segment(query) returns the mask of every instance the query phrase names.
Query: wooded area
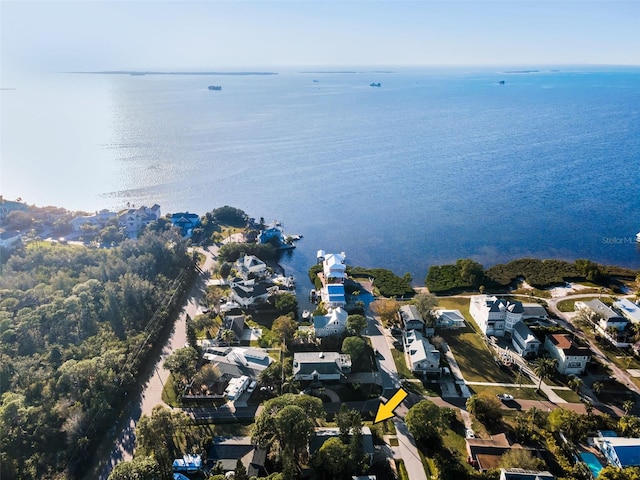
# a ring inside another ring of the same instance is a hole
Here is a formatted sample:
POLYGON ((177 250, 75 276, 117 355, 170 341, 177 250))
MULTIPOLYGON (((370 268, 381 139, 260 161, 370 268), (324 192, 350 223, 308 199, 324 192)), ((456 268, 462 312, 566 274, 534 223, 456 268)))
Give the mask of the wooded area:
POLYGON ((187 250, 187 243, 174 231, 146 232, 136 240, 126 240, 120 246, 108 249, 34 241, 14 252, 2 265, 0 292, 0 447, 1 477, 5 479, 26 479, 79 478, 94 452, 96 443, 114 423, 126 401, 128 392, 137 387, 142 368, 154 346, 170 326, 177 309, 182 305, 182 297, 194 278, 194 262, 187 250))

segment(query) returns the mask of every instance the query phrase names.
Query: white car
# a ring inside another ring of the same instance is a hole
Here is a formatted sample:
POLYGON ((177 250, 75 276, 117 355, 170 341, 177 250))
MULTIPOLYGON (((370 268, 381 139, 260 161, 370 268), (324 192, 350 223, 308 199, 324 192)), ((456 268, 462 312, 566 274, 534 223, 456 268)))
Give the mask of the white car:
POLYGON ((475 435, 472 429, 466 429, 465 432, 465 438, 467 438, 471 439, 475 438, 475 435))
POLYGON ((496 395, 498 398, 503 401, 513 401, 514 399, 513 395, 507 394, 508 393, 504 393, 496 395))
POLYGON ((257 385, 257 383, 256 381, 252 381, 249 385, 247 389, 247 393, 252 394, 255 389, 257 385))

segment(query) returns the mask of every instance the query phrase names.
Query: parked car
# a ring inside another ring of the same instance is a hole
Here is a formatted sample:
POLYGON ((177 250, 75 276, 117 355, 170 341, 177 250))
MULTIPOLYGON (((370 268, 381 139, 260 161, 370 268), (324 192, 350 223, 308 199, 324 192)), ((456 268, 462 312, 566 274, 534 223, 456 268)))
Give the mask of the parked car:
POLYGON ((252 381, 249 385, 247 389, 247 393, 252 394, 255 389, 257 385, 257 381, 252 381))
POLYGON ((501 401, 505 402, 509 401, 513 401, 514 399, 513 395, 512 395, 505 393, 501 393, 503 394, 498 394, 497 396, 501 401))
POLYGON ((465 432, 465 438, 467 438, 471 439, 475 438, 475 435, 472 429, 466 429, 465 432))

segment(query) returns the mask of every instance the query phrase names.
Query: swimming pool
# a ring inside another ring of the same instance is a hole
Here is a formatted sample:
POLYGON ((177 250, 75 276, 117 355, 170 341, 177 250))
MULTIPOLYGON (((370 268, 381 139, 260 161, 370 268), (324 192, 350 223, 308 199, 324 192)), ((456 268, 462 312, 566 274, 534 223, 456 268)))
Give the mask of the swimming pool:
POLYGON ((597 478, 603 466, 595 455, 589 452, 582 452, 579 454, 583 461, 589 468, 594 477, 597 478))

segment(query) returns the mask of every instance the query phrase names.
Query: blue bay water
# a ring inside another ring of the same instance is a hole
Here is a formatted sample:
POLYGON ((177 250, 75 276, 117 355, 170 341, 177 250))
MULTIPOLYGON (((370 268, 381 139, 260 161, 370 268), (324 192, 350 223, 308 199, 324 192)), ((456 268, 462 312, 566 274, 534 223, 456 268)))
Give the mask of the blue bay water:
POLYGON ((304 276, 319 250, 346 252, 350 264, 391 269, 399 275, 410 272, 416 284, 422 284, 429 266, 470 256, 486 266, 524 256, 567 259, 590 258, 600 262, 640 268, 640 252, 632 239, 640 229, 640 69, 592 69, 507 73, 499 71, 395 70, 391 72, 331 73, 280 72, 273 76, 154 76, 54 74, 17 83, 2 91, 2 149, 0 187, 5 199, 20 196, 28 202, 84 210, 159 203, 164 213, 186 210, 202 214, 224 204, 240 207, 251 216, 283 221, 286 232, 305 234, 297 249, 282 260, 289 274, 304 276), (222 85, 222 91, 208 91, 210 84, 222 85), (381 88, 369 87, 370 82, 381 82, 381 88))

